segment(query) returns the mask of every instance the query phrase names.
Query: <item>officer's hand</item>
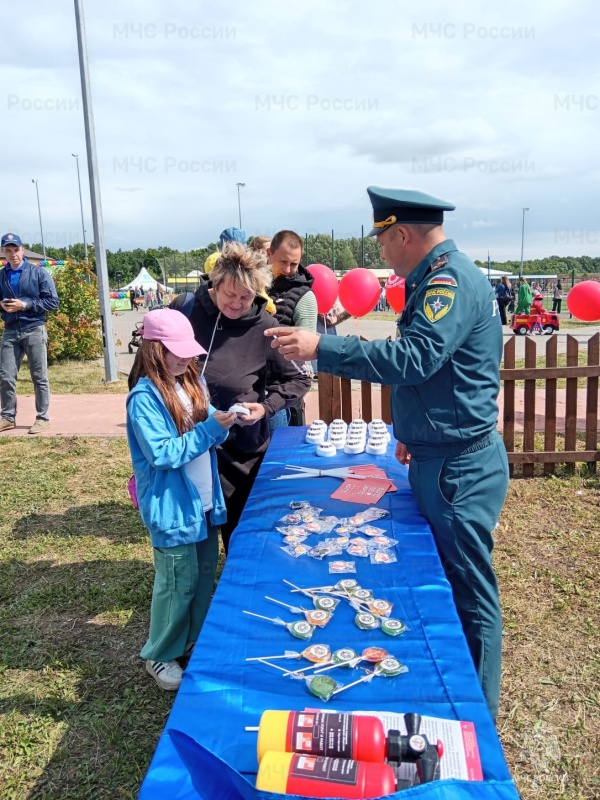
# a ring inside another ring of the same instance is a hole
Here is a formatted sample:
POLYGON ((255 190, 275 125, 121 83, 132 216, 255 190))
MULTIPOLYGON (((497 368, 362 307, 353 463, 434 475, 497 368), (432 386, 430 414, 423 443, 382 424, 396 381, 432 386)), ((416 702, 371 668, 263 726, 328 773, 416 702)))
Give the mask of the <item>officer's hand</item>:
POLYGON ((406 446, 403 443, 396 441, 395 456, 399 463, 404 465, 409 464, 411 459, 411 455, 408 451, 406 446))
POLYGON ((242 427, 254 424, 266 415, 266 411, 263 405, 259 403, 244 402, 243 405, 251 412, 247 415, 237 415, 236 423, 242 427))
POLYGON ((317 352, 320 336, 304 330, 288 327, 280 327, 266 330, 264 335, 273 337, 272 348, 278 349, 285 359, 289 361, 308 361, 317 359, 317 352))

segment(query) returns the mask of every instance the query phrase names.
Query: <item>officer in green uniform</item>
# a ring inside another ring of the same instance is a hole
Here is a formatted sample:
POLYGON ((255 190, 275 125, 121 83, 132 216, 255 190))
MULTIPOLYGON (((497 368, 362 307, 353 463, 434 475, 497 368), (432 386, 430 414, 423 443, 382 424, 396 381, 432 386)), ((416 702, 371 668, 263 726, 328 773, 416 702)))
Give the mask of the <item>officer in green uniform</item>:
POLYGON ((455 210, 453 205, 421 192, 368 187, 374 214, 374 227, 370 235, 377 236, 383 257, 399 276, 406 278, 406 305, 399 320, 399 340, 364 342, 357 337, 323 337, 298 329, 278 328, 264 332, 279 337, 271 343, 289 359, 308 360, 318 358, 318 371, 392 386, 392 415, 398 461, 409 464, 409 480, 422 513, 430 523, 463 628, 491 714, 495 719, 498 709, 501 666, 501 616, 497 583, 492 564, 493 535, 508 489, 508 463, 504 445, 497 432, 499 372, 502 349, 502 331, 494 292, 482 272, 443 234, 443 211, 455 210))

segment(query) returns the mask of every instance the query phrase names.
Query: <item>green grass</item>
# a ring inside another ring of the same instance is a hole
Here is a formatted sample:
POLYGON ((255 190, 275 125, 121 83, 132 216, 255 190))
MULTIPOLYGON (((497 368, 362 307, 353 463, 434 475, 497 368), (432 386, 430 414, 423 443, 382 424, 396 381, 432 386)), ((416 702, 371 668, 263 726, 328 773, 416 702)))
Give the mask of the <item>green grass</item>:
MULTIPOLYGON (((148 678, 138 655, 146 635, 153 574, 150 543, 125 491, 130 465, 125 439, 0 439, 0 470, 8 490, 0 493, 0 716, 0 800, 106 798, 135 798, 173 701, 148 678)), ((496 538, 496 561, 505 618, 503 692, 498 725, 508 762, 524 800, 591 800, 598 797, 597 753, 600 724, 600 675, 597 567, 599 544, 600 481, 582 468, 574 477, 513 479, 496 538)))
MULTIPOLYGON (((104 379, 105 375, 104 361, 102 359, 95 361, 67 361, 49 365, 48 372, 52 394, 113 394, 128 393, 127 377, 119 373, 119 381, 106 383, 104 379)), ((33 395, 33 386, 26 363, 20 369, 16 392, 20 395, 33 395)))

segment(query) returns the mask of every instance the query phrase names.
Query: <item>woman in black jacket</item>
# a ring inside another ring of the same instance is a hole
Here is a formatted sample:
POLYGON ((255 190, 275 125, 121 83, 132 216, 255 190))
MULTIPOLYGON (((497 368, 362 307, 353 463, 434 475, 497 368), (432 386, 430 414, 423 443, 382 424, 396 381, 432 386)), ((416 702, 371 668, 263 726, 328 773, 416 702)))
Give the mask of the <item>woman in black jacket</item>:
MULTIPOLYGON (((196 339, 207 352, 202 374, 207 383, 213 405, 220 410, 226 410, 235 403, 242 403, 251 413, 246 417, 239 417, 237 422, 230 430, 228 439, 217 449, 218 466, 227 507, 228 522, 220 528, 226 552, 230 537, 239 520, 269 442, 269 418, 279 410, 295 405, 310 389, 310 378, 299 371, 295 364, 284 359, 270 344, 263 332, 277 323, 265 309, 268 299, 264 294, 271 284, 272 274, 263 253, 253 251, 236 242, 226 245, 211 274, 204 277, 195 294, 189 317, 196 339)), ((185 295, 173 300, 172 308, 183 308, 185 295)))

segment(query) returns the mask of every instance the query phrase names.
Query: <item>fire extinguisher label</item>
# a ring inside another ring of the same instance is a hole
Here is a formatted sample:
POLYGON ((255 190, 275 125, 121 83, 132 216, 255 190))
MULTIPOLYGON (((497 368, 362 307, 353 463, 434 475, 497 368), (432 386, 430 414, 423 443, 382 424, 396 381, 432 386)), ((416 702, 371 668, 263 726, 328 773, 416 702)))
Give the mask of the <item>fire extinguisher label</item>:
POLYGON ((352 755, 353 726, 354 722, 350 714, 318 713, 298 713, 292 725, 291 732, 291 750, 295 752, 351 759, 352 755))
POLYGON ((356 785, 358 780, 358 762, 347 759, 296 754, 293 759, 289 773, 290 777, 329 782, 348 785, 356 785))

